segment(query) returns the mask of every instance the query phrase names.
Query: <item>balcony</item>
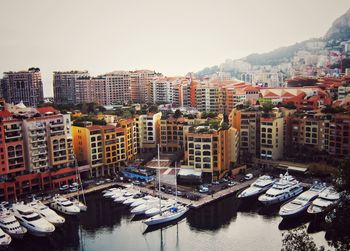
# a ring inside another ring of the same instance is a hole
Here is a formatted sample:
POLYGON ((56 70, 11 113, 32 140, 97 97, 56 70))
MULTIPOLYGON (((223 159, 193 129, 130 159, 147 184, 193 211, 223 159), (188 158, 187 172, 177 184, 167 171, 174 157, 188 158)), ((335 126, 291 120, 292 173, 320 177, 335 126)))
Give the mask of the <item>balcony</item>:
POLYGON ((39 150, 41 151, 36 151, 32 152, 32 156, 35 156, 47 154, 47 151, 45 150, 39 150))
POLYGON ((34 138, 29 141, 32 143, 42 142, 46 141, 46 137, 37 137, 39 138, 34 138))
POLYGON ((8 127, 10 128, 6 127, 5 128, 5 132, 12 132, 21 131, 21 128, 17 126, 15 127, 8 127))
POLYGON ((46 147, 46 144, 40 144, 36 145, 31 145, 30 148, 31 150, 35 150, 40 149, 46 147))
POLYGON ((17 139, 22 137, 22 135, 23 134, 19 133, 14 135, 12 134, 9 135, 5 134, 5 138, 6 140, 17 139))
POLYGON ((32 132, 31 131, 30 137, 43 136, 45 136, 45 132, 40 129, 40 131, 32 132))

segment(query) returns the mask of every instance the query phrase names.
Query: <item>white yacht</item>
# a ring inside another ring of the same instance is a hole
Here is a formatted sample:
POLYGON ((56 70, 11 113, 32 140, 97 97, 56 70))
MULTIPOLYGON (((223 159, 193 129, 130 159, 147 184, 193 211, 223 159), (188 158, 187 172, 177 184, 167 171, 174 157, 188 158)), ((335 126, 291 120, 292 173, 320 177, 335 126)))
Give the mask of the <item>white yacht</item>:
POLYGON ((279 215, 284 218, 293 217, 299 215, 304 212, 305 212, 312 202, 312 201, 316 199, 320 193, 326 189, 326 188, 325 184, 319 183, 315 183, 310 189, 304 192, 299 195, 294 199, 282 205, 279 211, 279 215))
POLYGON ((55 195, 53 198, 51 203, 50 206, 54 209, 62 213, 69 215, 76 215, 80 213, 80 209, 79 207, 75 205, 69 200, 59 195, 55 195))
POLYGON ((136 200, 129 205, 131 206, 129 207, 134 208, 147 202, 148 201, 152 200, 156 200, 156 198, 150 195, 147 195, 141 198, 136 199, 136 200))
POLYGON ((189 207, 176 205, 177 206, 172 207, 164 212, 163 212, 152 217, 144 221, 145 224, 148 225, 154 225, 168 222, 173 221, 178 219, 186 213, 189 209, 189 207))
POLYGON ((32 234, 36 236, 45 236, 50 234, 54 232, 55 228, 54 225, 49 222, 44 218, 42 217, 31 208, 28 206, 22 203, 15 203, 14 205, 13 203, 11 210, 14 214, 14 215, 23 226, 28 229, 28 231, 32 234))
POLYGON ((73 204, 79 208, 81 212, 86 212, 87 210, 87 206, 77 198, 72 198, 71 200, 73 204))
POLYGON ((49 222, 55 225, 60 225, 64 223, 65 221, 65 220, 62 216, 58 215, 55 211, 51 209, 47 206, 42 203, 41 201, 37 200, 34 199, 33 201, 27 204, 30 207, 36 212, 46 219, 49 222))
MULTIPOLYGON (((152 217, 144 221, 145 224, 149 226, 168 222, 177 220, 178 219, 186 213, 189 209, 189 207, 177 204, 177 189, 176 168, 176 161, 175 164, 175 188, 176 188, 175 192, 176 198, 175 196, 175 201, 170 200, 165 203, 168 203, 162 206, 160 200, 159 206, 156 210, 152 209, 146 211, 145 213, 147 216, 151 215, 152 217)), ((158 160, 159 158, 159 145, 158 147, 158 160)), ((159 181, 160 184, 160 179, 159 181)), ((160 174, 159 177, 160 178, 160 174)))
POLYGON ((333 186, 328 186, 324 191, 319 194, 318 198, 315 199, 308 208, 307 211, 310 214, 316 214, 321 213, 325 211, 331 207, 333 205, 339 201, 340 195, 334 188, 333 186))
POLYGON ((140 204, 142 205, 137 206, 131 210, 131 213, 136 215, 140 215, 145 213, 145 211, 155 207, 158 205, 159 205, 159 198, 154 198, 156 199, 152 199, 145 202, 147 203, 140 204))
POLYGON ((238 198, 246 198, 255 196, 265 192, 270 188, 271 188, 276 181, 277 180, 272 177, 267 175, 264 175, 260 177, 253 183, 247 188, 241 192, 238 196, 238 198))
POLYGON ((104 198, 110 198, 117 192, 121 190, 120 188, 109 188, 111 189, 104 190, 102 193, 104 198))
POLYGON ((17 219, 14 217, 13 213, 4 207, 1 207, 0 210, 0 227, 8 234, 15 238, 22 238, 24 234, 28 233, 27 232, 27 230, 25 227, 21 226, 17 219))
POLYGON ((299 181, 297 181, 294 177, 290 175, 286 171, 285 175, 281 175, 280 179, 275 183, 273 185, 265 194, 259 196, 258 200, 264 204, 266 205, 270 205, 288 200, 288 199, 301 193, 302 193, 303 189, 299 181))
POLYGON ((159 204, 145 211, 144 214, 149 217, 159 214, 160 214, 170 209, 175 206, 175 201, 165 201, 163 199, 160 206, 159 204))
POLYGON ((124 201, 123 202, 124 205, 128 205, 129 206, 134 202, 139 199, 144 197, 144 195, 140 193, 138 193, 133 196, 128 198, 124 201))
POLYGON ((7 248, 11 242, 12 240, 9 234, 5 233, 0 227, 0 247, 3 248, 7 248))
POLYGON ((124 190, 124 192, 118 196, 114 198, 114 202, 118 203, 122 203, 129 198, 132 197, 138 193, 139 193, 138 191, 130 189, 131 190, 124 190))

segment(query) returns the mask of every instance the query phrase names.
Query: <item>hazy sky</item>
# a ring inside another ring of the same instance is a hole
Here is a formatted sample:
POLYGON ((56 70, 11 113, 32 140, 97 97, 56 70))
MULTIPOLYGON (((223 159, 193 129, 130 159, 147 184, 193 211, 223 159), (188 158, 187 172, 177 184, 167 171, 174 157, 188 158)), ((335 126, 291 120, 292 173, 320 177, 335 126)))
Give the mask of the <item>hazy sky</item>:
POLYGON ((43 75, 45 96, 52 96, 52 70, 88 70, 94 75, 116 70, 151 69, 167 75, 183 75, 191 71, 198 71, 205 67, 221 63, 228 58, 239 58, 255 52, 266 52, 281 46, 286 46, 313 37, 323 36, 336 18, 345 13, 350 7, 350 0, 241 0, 217 0, 213 1, 199 0, 141 0, 137 1, 101 0, 12 0, 8 1, 0 0, 0 72, 24 70, 32 66, 40 67, 43 75))

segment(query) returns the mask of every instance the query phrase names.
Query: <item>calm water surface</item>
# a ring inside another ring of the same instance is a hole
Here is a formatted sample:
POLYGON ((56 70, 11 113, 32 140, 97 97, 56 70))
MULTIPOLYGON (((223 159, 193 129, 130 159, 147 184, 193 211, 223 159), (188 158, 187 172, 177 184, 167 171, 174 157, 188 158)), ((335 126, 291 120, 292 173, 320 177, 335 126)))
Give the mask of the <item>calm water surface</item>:
POLYGON ((182 250, 187 251, 202 250, 280 250, 282 245, 282 234, 285 230, 299 225, 306 224, 310 232, 316 232, 311 235, 319 245, 325 245, 324 232, 317 229, 313 224, 305 223, 308 219, 304 217, 296 221, 282 221, 278 214, 278 207, 265 209, 255 200, 248 201, 243 203, 234 197, 230 197, 201 209, 190 211, 187 216, 177 224, 160 228, 146 228, 141 219, 133 219, 127 207, 116 204, 109 200, 102 198, 101 193, 87 195, 88 212, 82 214, 77 217, 66 217, 66 223, 55 231, 52 236, 44 238, 34 237, 28 234, 21 240, 13 240, 9 250, 24 251, 74 251, 78 250, 93 251, 124 250, 140 251, 147 250, 153 251, 162 250, 182 250))

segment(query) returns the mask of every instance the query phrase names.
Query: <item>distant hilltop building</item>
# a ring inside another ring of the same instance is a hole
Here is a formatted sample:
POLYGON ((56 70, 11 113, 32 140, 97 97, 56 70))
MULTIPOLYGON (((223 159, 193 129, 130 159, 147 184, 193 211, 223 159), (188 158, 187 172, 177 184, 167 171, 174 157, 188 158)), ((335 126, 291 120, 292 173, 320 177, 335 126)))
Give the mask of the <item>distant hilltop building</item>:
POLYGON ((22 102, 27 106, 32 106, 36 107, 39 104, 43 102, 43 85, 42 80, 41 73, 39 68, 30 68, 26 71, 11 72, 4 72, 4 76, 1 82, 2 94, 6 102, 16 104, 22 102))

